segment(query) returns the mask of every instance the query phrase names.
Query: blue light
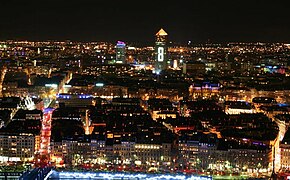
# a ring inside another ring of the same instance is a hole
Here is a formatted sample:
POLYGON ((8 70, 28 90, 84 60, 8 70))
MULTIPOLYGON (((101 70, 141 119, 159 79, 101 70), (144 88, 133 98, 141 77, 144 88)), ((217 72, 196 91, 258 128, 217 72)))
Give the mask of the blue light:
POLYGON ((57 95, 57 98, 64 99, 70 99, 72 97, 69 95, 64 95, 61 94, 57 95))
POLYGON ((54 108, 45 108, 43 111, 43 113, 48 113, 54 111, 54 108))
POLYGON ((122 41, 117 41, 117 47, 125 47, 127 45, 122 41))
POLYGON ((78 98, 81 99, 88 99, 92 98, 92 95, 78 95, 78 98))
POLYGON ((277 105, 280 107, 288 107, 289 105, 290 104, 280 103, 277 105))

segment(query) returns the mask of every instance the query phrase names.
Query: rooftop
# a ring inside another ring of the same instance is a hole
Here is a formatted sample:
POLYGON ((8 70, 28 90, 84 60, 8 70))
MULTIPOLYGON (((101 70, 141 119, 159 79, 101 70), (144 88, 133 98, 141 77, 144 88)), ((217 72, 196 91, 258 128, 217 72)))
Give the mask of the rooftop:
POLYGON ((165 30, 161 28, 156 34, 156 36, 167 36, 168 35, 165 31, 165 30))

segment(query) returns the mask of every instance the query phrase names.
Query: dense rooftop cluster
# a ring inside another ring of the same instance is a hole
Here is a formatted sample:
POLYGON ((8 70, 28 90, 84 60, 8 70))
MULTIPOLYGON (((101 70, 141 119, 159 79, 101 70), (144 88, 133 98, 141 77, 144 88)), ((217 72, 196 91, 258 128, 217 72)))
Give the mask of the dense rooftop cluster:
POLYGON ((18 42, 10 41, 0 42, 1 85, 0 110, 0 143, 4 144, 6 149, 0 151, 1 156, 18 156, 13 158, 18 161, 34 161, 39 158, 56 166, 66 166, 71 167, 85 164, 110 167, 123 164, 145 169, 161 167, 167 170, 180 169, 194 170, 198 172, 227 173, 269 174, 274 162, 274 171, 290 168, 287 164, 289 156, 284 153, 290 149, 288 145, 289 107, 289 71, 290 49, 288 44, 239 43, 219 44, 191 44, 183 45, 171 43, 166 44, 166 37, 157 37, 155 47, 136 46, 129 43, 115 44, 104 42, 91 42, 86 43, 66 41, 62 42, 18 42), (31 140, 29 148, 17 149, 15 142, 24 142, 25 137, 31 140), (27 152, 33 149, 32 155, 27 152))

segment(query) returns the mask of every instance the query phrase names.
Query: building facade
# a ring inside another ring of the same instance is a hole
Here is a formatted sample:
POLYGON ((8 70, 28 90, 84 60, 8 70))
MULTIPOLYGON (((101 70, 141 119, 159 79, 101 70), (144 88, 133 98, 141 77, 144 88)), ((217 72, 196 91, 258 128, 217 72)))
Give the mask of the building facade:
POLYGON ((120 41, 118 41, 116 45, 116 63, 121 64, 126 64, 126 44, 124 42, 120 41))
POLYGON ((168 34, 162 29, 160 29, 159 32, 156 33, 155 52, 155 73, 158 74, 163 70, 165 70, 167 67, 167 60, 168 62, 167 55, 167 45, 166 47, 167 36, 168 34))
POLYGON ((32 161, 34 157, 35 152, 39 151, 40 145, 40 137, 39 135, 35 135, 28 133, 19 133, 15 134, 7 133, 9 134, 3 133, 1 134, 0 135, 0 162, 15 161, 21 161, 23 162, 28 161, 32 161))

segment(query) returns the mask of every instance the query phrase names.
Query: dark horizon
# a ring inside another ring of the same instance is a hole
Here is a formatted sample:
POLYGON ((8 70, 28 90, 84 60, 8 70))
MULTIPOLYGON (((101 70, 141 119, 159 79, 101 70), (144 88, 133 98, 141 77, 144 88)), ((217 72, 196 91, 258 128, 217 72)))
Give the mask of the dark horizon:
POLYGON ((66 40, 77 41, 98 41, 115 42, 118 40, 122 40, 126 42, 132 42, 149 43, 154 42, 154 35, 160 28, 164 28, 169 34, 169 40, 174 42, 185 43, 190 40, 193 43, 205 43, 209 42, 216 43, 239 42, 265 42, 290 43, 290 16, 288 12, 287 5, 283 2, 265 2, 261 0, 245 1, 217 1, 205 0, 169 2, 165 1, 151 2, 144 1, 136 3, 128 1, 124 1, 102 0, 97 2, 92 0, 74 1, 57 0, 31 1, 27 2, 14 0, 8 1, 0 2, 2 21, 0 25, 0 40, 27 40, 36 41, 51 40, 62 41, 66 40))

